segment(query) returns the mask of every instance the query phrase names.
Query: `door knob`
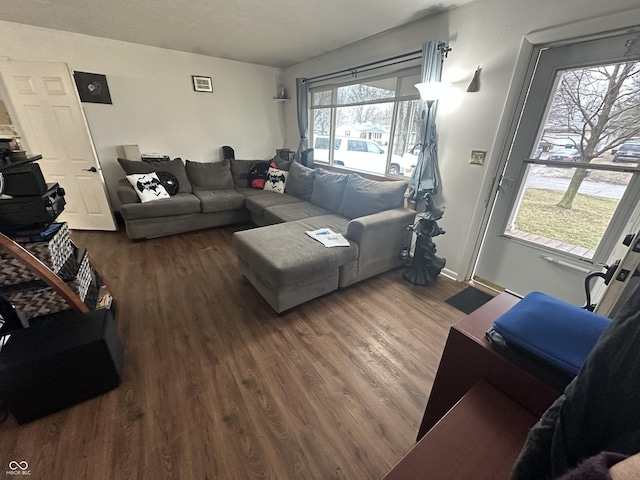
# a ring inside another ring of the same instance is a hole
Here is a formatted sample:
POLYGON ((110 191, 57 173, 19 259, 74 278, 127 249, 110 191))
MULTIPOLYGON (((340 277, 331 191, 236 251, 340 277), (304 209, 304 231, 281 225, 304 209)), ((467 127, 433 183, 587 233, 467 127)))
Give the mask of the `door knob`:
POLYGON ((92 166, 91 168, 87 169, 83 169, 83 171, 87 171, 95 173, 96 171, 97 173, 97 169, 96 168, 92 166))

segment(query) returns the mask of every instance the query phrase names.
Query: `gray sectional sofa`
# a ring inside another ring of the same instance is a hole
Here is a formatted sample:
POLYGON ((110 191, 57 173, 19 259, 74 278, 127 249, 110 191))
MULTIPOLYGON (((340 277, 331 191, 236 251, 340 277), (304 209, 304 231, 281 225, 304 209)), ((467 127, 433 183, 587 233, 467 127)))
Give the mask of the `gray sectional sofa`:
POLYGON ((138 239, 230 224, 251 221, 259 227, 234 233, 233 242, 242 272, 276 312, 282 312, 309 300, 402 265, 400 253, 409 235, 407 227, 413 223, 415 211, 404 207, 405 181, 380 182, 365 179, 355 174, 339 174, 320 169, 313 170, 296 163, 290 165, 284 194, 248 188, 249 170, 254 161, 233 159, 212 163, 183 162, 179 159, 153 164, 118 159, 127 174, 155 171, 171 171, 179 181, 179 192, 170 198, 141 204, 135 191, 126 179, 121 182, 118 189, 122 215, 129 238, 138 239), (349 240, 349 246, 327 248, 304 232, 329 227, 349 240))

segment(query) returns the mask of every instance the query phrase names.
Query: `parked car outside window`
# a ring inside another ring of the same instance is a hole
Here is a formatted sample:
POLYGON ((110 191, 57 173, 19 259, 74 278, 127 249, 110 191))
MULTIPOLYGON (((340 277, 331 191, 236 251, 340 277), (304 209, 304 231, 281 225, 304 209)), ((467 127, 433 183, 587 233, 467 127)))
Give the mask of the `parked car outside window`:
POLYGON ((581 156, 579 151, 575 148, 563 148, 558 150, 550 152, 548 160, 552 161, 575 162, 580 161, 581 156))
POLYGON ((633 143, 629 142, 620 146, 616 152, 613 159, 614 162, 636 162, 640 161, 640 143, 633 143))
MULTIPOLYGON (((404 156, 393 155, 387 172, 387 152, 373 140, 336 137, 334 143, 334 165, 356 170, 384 175, 404 175, 415 167, 416 157, 412 155, 404 156)), ((318 162, 329 162, 328 152, 329 138, 317 135, 314 139, 314 159, 318 162)))

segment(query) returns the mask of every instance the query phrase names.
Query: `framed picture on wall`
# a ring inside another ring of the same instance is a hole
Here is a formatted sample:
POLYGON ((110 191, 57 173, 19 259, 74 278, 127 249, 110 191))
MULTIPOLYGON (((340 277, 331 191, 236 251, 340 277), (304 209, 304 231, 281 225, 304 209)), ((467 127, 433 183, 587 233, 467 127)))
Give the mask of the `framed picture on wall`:
POLYGON ((85 72, 74 71, 74 78, 81 102, 93 103, 112 104, 109 89, 105 75, 85 72))
POLYGON ((199 76, 192 76, 193 86, 194 90, 198 92, 213 92, 212 80, 211 77, 199 76))

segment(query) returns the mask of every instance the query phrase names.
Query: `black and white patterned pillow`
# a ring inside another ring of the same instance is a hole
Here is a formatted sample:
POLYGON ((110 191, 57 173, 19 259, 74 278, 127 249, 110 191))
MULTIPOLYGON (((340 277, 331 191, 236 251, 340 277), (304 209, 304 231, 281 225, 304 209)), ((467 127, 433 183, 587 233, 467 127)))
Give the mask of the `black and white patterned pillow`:
POLYGON ((267 191, 271 191, 279 193, 284 193, 285 191, 286 183, 289 172, 282 170, 270 167, 268 171, 266 182, 264 186, 263 190, 267 191))
POLYGON ((160 182, 155 172, 150 173, 127 175, 126 177, 133 187, 140 199, 142 203, 156 200, 164 198, 170 198, 170 196, 164 187, 160 182))

